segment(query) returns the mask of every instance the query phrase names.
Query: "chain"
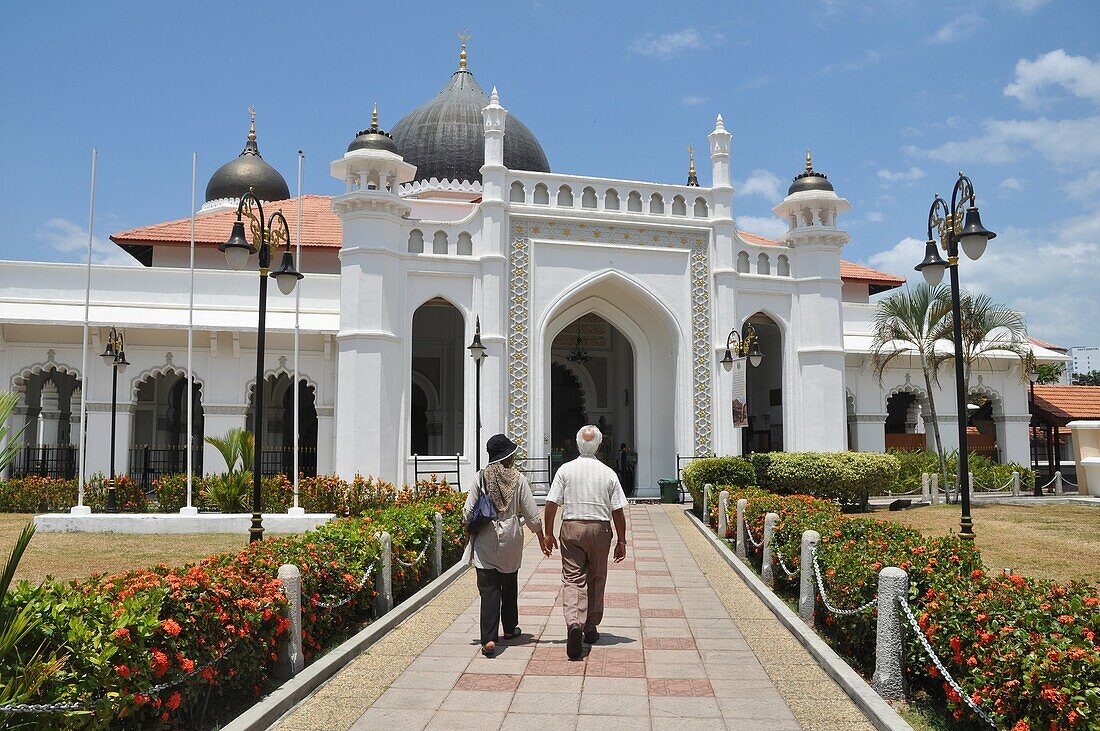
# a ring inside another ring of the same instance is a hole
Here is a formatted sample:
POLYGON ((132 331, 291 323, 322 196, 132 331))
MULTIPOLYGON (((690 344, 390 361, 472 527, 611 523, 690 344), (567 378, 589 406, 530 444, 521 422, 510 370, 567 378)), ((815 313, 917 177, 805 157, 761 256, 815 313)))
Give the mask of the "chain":
POLYGON ((750 544, 755 548, 759 548, 763 546, 763 539, 758 542, 754 539, 747 519, 744 519, 744 525, 745 533, 750 544))
POLYGON ((915 618, 906 598, 901 595, 898 602, 927 654, 943 677, 950 686, 966 703, 973 711, 992 727, 996 729, 996 724, 990 716, 965 693, 961 687, 947 670, 932 647, 924 632, 915 618))
POLYGON ((811 556, 815 578, 821 596, 822 602, 827 610, 834 614, 845 616, 855 615, 862 612, 877 603, 877 596, 866 603, 858 607, 850 609, 842 609, 834 607, 830 602, 826 593, 817 558, 817 550, 814 548, 811 556))
POLYGON ((1063 486, 1069 486, 1079 490, 1079 484, 1072 482, 1067 479, 1063 477, 1062 482, 1063 486))
POLYGON ((362 578, 357 585, 347 597, 340 602, 333 601, 314 600, 314 606, 325 609, 337 609, 346 605, 352 601, 365 586, 369 578, 378 566, 380 558, 374 562, 365 572, 362 578))
POLYGON ((417 557, 410 562, 406 562, 398 558, 396 560, 398 564, 407 568, 411 568, 420 564, 424 559, 428 549, 427 544, 425 547, 417 557))
POLYGON ((780 552, 778 547, 773 540, 772 551, 773 549, 773 555, 776 557, 781 568, 789 578, 793 578, 798 575, 799 571, 793 571, 787 567, 780 552))

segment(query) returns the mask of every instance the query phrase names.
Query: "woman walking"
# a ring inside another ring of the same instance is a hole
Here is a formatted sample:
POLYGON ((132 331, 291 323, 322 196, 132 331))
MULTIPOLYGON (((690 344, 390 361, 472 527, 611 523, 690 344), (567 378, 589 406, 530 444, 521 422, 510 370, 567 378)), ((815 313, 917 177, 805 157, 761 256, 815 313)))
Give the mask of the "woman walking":
POLYGON ((469 526, 478 510, 479 497, 488 497, 496 517, 473 529, 463 558, 476 568, 478 589, 481 598, 480 639, 483 655, 493 657, 498 640, 500 625, 504 628, 503 638, 507 640, 520 636, 521 631, 518 625, 518 592, 517 575, 522 561, 523 541, 521 517, 531 531, 538 535, 540 547, 544 545, 543 528, 530 486, 525 477, 513 467, 518 447, 502 433, 487 440, 489 463, 478 475, 468 494, 463 511, 464 522, 469 526))

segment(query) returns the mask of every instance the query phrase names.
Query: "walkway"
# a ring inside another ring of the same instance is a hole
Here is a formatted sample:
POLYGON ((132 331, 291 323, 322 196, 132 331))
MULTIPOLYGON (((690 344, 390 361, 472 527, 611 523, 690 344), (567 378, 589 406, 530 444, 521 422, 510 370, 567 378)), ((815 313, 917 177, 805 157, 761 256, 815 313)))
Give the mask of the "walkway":
POLYGON ((558 555, 543 557, 535 541, 528 542, 520 575, 520 623, 526 637, 501 647, 493 659, 481 657, 476 643, 478 610, 472 575, 468 575, 347 668, 279 724, 280 731, 315 729, 458 729, 539 728, 568 729, 729 729, 863 731, 873 727, 699 534, 677 506, 631 506, 628 559, 610 570, 601 640, 576 663, 566 659, 558 555))

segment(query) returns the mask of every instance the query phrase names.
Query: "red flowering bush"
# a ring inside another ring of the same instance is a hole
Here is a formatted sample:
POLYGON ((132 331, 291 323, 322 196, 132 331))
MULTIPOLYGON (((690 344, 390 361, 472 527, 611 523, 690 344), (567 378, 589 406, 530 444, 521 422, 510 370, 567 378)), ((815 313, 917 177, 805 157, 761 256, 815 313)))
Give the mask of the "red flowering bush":
POLYGON ((0 512, 30 513, 43 512, 54 512, 66 510, 76 503, 76 481, 57 478, 29 476, 0 481, 0 512))

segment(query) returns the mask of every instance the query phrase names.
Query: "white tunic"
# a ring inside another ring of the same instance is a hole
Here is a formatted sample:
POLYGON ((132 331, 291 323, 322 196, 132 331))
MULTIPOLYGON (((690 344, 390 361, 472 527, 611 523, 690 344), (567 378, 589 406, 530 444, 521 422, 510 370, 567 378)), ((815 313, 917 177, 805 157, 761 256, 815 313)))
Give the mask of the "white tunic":
POLYGON ((610 521, 614 510, 627 508, 628 503, 616 473, 593 456, 583 455, 559 467, 546 498, 562 507, 561 520, 585 520, 610 521))
MULTIPOLYGON (((521 517, 534 534, 542 530, 542 524, 530 485, 521 473, 510 508, 504 515, 498 514, 497 519, 482 528, 466 546, 463 560, 479 569, 495 569, 502 573, 513 573, 521 567, 523 542, 521 517)), ((463 521, 468 524, 478 499, 482 492, 482 474, 478 473, 474 484, 469 491, 463 510, 463 521)))

